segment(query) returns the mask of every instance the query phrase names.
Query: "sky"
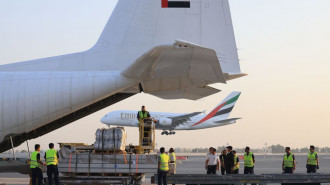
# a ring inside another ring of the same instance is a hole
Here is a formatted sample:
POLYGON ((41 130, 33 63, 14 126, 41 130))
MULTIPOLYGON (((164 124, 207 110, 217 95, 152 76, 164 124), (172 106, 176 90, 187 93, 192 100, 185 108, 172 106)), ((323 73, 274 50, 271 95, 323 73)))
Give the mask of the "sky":
MULTIPOLYGON (((186 113, 205 110, 210 111, 224 98, 232 91, 243 91, 230 117, 242 117, 236 124, 203 130, 189 131, 179 131, 173 136, 160 136, 161 131, 157 131, 157 146, 174 147, 214 147, 229 144, 235 147, 262 147, 266 142, 268 145, 277 144, 294 147, 306 147, 312 144, 322 147, 330 145, 329 122, 328 117, 330 109, 330 19, 330 0, 248 0, 230 0, 231 11, 242 72, 247 73, 248 76, 231 81, 226 84, 216 84, 212 86, 222 90, 221 92, 196 101, 186 100, 165 100, 146 94, 139 94, 111 106, 36 139, 28 141, 31 146, 39 142, 45 150, 49 142, 84 142, 90 144, 94 142, 96 128, 107 127, 100 122, 100 118, 110 111, 125 109, 138 110, 143 103, 149 111, 156 111, 186 113)), ((72 0, 68 1, 32 0, 27 1, 11 0, 0 0, 0 64, 4 64, 83 51, 94 45, 101 33, 116 3, 116 0, 72 0)), ((128 143, 137 144, 138 130, 134 128, 127 128, 128 136, 128 143)), ((25 143, 16 149, 26 149, 25 143)))

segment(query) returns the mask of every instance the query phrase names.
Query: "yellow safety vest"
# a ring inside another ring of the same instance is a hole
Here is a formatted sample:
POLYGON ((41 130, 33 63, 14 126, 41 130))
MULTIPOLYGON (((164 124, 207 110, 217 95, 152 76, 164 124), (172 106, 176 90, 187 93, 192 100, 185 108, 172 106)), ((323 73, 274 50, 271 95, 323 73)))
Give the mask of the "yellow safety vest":
POLYGON ((143 119, 148 117, 148 111, 145 111, 144 115, 143 112, 144 111, 139 111, 139 115, 140 119, 143 119))
POLYGON ((239 162, 237 166, 237 162, 238 156, 235 156, 234 159, 234 170, 240 169, 239 168, 239 162))
POLYGON ((164 171, 168 171, 169 169, 169 156, 166 154, 164 153, 160 155, 160 170, 164 171))
POLYGON ((317 152, 314 151, 313 153, 309 152, 308 155, 308 163, 306 164, 311 165, 317 165, 317 161, 316 156, 317 152))
POLYGON ((292 168, 294 165, 293 155, 291 152, 288 158, 287 154, 285 154, 283 159, 284 163, 284 167, 288 167, 292 168))
POLYGON ((142 119, 143 121, 143 119, 148 117, 148 111, 145 111, 144 115, 143 112, 144 111, 139 111, 139 121, 140 119, 139 124, 142 119))
POLYGON ((170 159, 171 159, 173 155, 174 163, 175 165, 176 163, 176 156, 174 152, 173 151, 170 155, 170 159))
POLYGON ((38 163, 37 156, 39 153, 38 151, 35 151, 31 153, 31 157, 30 166, 31 169, 37 168, 41 168, 40 164, 38 163))
POLYGON ((50 150, 46 151, 46 160, 47 166, 50 165, 56 165, 58 164, 57 151, 53 149, 48 149, 50 150))
POLYGON ((248 156, 246 152, 245 151, 244 158, 244 166, 247 167, 253 167, 254 166, 253 157, 252 158, 253 154, 252 152, 249 152, 248 156))

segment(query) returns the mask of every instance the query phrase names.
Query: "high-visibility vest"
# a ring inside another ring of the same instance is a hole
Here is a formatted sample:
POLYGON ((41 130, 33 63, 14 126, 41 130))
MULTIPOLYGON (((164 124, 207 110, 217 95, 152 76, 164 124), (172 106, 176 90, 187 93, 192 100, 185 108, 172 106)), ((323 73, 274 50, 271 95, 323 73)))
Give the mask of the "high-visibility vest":
POLYGON ((148 111, 145 111, 143 115, 143 111, 139 111, 139 115, 140 119, 143 119, 148 117, 148 111))
POLYGON ((58 164, 57 151, 53 149, 50 149, 46 151, 46 161, 47 165, 56 165, 58 164))
POLYGON ((239 168, 239 162, 237 165, 237 162, 238 156, 234 156, 234 170, 240 169, 239 168))
POLYGON ((164 153, 160 155, 160 170, 164 171, 168 171, 169 169, 169 156, 166 154, 164 153))
MULTIPOLYGON (((139 111, 139 119, 142 120, 143 120, 143 119, 148 117, 148 111, 145 111, 143 115, 143 111, 139 111)), ((140 121, 139 122, 140 124, 140 121)))
POLYGON ((35 151, 31 153, 31 155, 30 168, 34 169, 35 168, 41 168, 40 164, 38 163, 37 156, 39 153, 38 151, 35 151))
POLYGON ((284 165, 284 167, 290 167, 290 168, 294 166, 293 154, 291 152, 288 158, 287 154, 285 154, 283 159, 284 165))
POLYGON ((251 152, 250 151, 248 155, 245 151, 244 158, 244 166, 247 167, 253 167, 254 166, 253 157, 253 153, 251 152))
MULTIPOLYGON (((176 156, 174 152, 173 152, 171 153, 170 154, 170 159, 173 157, 174 161, 174 164, 176 164, 176 156)), ((170 161, 171 161, 172 160, 170 160, 170 161)))
POLYGON ((316 156, 317 152, 312 152, 314 153, 309 152, 308 155, 308 163, 306 164, 311 165, 317 165, 317 161, 316 156))

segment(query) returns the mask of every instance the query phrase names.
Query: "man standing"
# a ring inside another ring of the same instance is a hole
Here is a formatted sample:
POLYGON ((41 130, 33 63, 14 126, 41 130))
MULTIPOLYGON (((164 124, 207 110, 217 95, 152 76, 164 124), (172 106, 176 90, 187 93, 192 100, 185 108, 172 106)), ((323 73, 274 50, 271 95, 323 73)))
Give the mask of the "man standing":
POLYGON ((59 185, 59 181, 58 176, 59 176, 58 167, 58 161, 59 157, 58 153, 54 148, 54 144, 52 143, 50 143, 49 146, 50 149, 46 151, 44 158, 45 158, 47 164, 47 168, 48 184, 53 184, 53 175, 54 177, 55 185, 59 185))
POLYGON ((232 152, 234 155, 234 163, 233 174, 239 174, 239 159, 237 155, 235 150, 232 151, 232 152))
POLYGON ((234 169, 234 155, 232 151, 233 147, 232 149, 232 146, 227 146, 229 147, 226 147, 228 152, 226 157, 225 162, 226 174, 232 174, 234 169))
POLYGON ((219 157, 216 153, 216 149, 212 147, 210 149, 210 153, 208 154, 207 155, 205 163, 205 169, 207 170, 207 174, 216 174, 216 170, 219 170, 220 168, 220 164, 219 157))
POLYGON ((255 158, 253 153, 251 152, 250 151, 250 147, 247 146, 245 149, 244 158, 244 174, 254 174, 254 170, 255 158))
POLYGON ((225 161, 227 153, 227 151, 228 150, 224 149, 221 154, 220 157, 221 170, 221 174, 224 175, 226 170, 225 167, 225 161))
POLYGON ((160 153, 161 153, 158 159, 158 185, 167 185, 167 174, 169 170, 169 157, 165 152, 165 148, 163 147, 160 148, 160 153))
POLYGON ((296 165, 295 162, 295 158, 294 153, 293 155, 290 151, 290 147, 286 147, 285 150, 286 153, 283 158, 282 167, 284 173, 293 173, 295 169, 296 165))
MULTIPOLYGON (((176 174, 176 156, 174 152, 174 149, 172 148, 170 148, 169 153, 169 162, 170 160, 169 165, 169 170, 168 174, 176 174)), ((174 185, 173 183, 172 185, 174 185)))
POLYGON ((172 148, 170 148, 169 153, 169 159, 170 157, 169 161, 170 161, 169 167, 170 171, 169 169, 169 174, 176 174, 176 156, 174 152, 174 149, 172 148))
POLYGON ((311 145, 309 150, 311 151, 308 153, 307 162, 307 166, 306 164, 307 169, 307 173, 316 173, 317 169, 319 169, 319 161, 317 153, 315 150, 315 147, 312 145, 311 145))
POLYGON ((47 166, 46 165, 46 163, 42 163, 41 161, 40 154, 40 146, 41 145, 37 144, 35 146, 35 151, 31 153, 30 166, 30 167, 32 174, 32 185, 41 185, 42 183, 43 178, 43 174, 41 169, 41 165, 47 166))
POLYGON ((151 117, 148 111, 147 112, 145 106, 142 106, 141 108, 141 112, 140 110, 137 115, 137 118, 139 122, 139 125, 142 120, 143 122, 143 119, 151 119, 151 117))

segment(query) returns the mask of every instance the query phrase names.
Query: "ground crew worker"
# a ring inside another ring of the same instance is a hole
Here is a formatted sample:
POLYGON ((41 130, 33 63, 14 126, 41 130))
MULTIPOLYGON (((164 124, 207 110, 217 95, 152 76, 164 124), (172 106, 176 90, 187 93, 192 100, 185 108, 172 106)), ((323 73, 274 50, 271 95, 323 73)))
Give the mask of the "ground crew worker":
POLYGON ((234 155, 232 151, 232 146, 225 147, 227 148, 227 155, 225 161, 226 174, 232 174, 234 169, 234 155))
POLYGON ((250 151, 250 147, 247 146, 245 149, 244 158, 244 174, 254 174, 254 170, 255 158, 253 153, 251 152, 250 151))
MULTIPOLYGON (((169 153, 169 174, 176 174, 176 156, 174 152, 174 149, 172 148, 170 148, 169 153)), ((173 183, 172 185, 174 185, 173 183)))
POLYGON ((160 148, 160 153, 161 153, 158 159, 158 185, 167 185, 167 174, 169 170, 169 157, 165 152, 165 148, 163 147, 160 148))
POLYGON ((311 151, 308 153, 307 162, 306 169, 307 167, 307 173, 316 173, 317 169, 319 169, 319 161, 317 152, 315 151, 315 147, 312 145, 311 145, 309 150, 311 151))
POLYGON ((296 165, 295 162, 295 158, 294 153, 293 155, 290 151, 290 147, 286 147, 285 150, 286 154, 284 155, 282 165, 282 169, 284 173, 293 173, 295 169, 296 165))
POLYGON ((216 174, 216 170, 220 170, 220 162, 219 157, 216 153, 216 149, 212 147, 209 149, 210 153, 208 155, 207 153, 205 164, 205 169, 207 170, 207 174, 216 174))
POLYGON ((143 120, 144 119, 151 119, 150 113, 147 111, 146 110, 145 106, 143 106, 141 107, 141 111, 139 111, 137 115, 137 119, 138 119, 140 125, 141 120, 142 122, 143 120))
POLYGON ((50 149, 46 151, 44 158, 45 158, 47 164, 47 168, 48 184, 53 184, 53 175, 54 177, 55 185, 59 185, 59 180, 58 175, 59 177, 58 166, 58 161, 59 157, 58 153, 54 148, 54 144, 52 143, 50 143, 49 146, 50 149))
POLYGON ((37 144, 35 146, 35 151, 31 153, 30 166, 30 167, 32 174, 32 185, 41 185, 42 183, 43 178, 43 174, 41 169, 41 165, 47 166, 46 165, 46 163, 42 163, 41 161, 40 154, 40 146, 41 145, 37 144))
POLYGON ((174 152, 174 149, 172 148, 170 148, 169 152, 170 162, 169 169, 170 167, 169 173, 174 174, 176 174, 176 156, 174 152))
POLYGON ((239 174, 239 159, 237 155, 235 150, 233 150, 234 158, 234 165, 233 174, 239 174))
POLYGON ((221 174, 224 175, 226 170, 225 167, 225 161, 227 153, 227 151, 225 148, 222 152, 222 154, 220 156, 221 172, 221 174))

